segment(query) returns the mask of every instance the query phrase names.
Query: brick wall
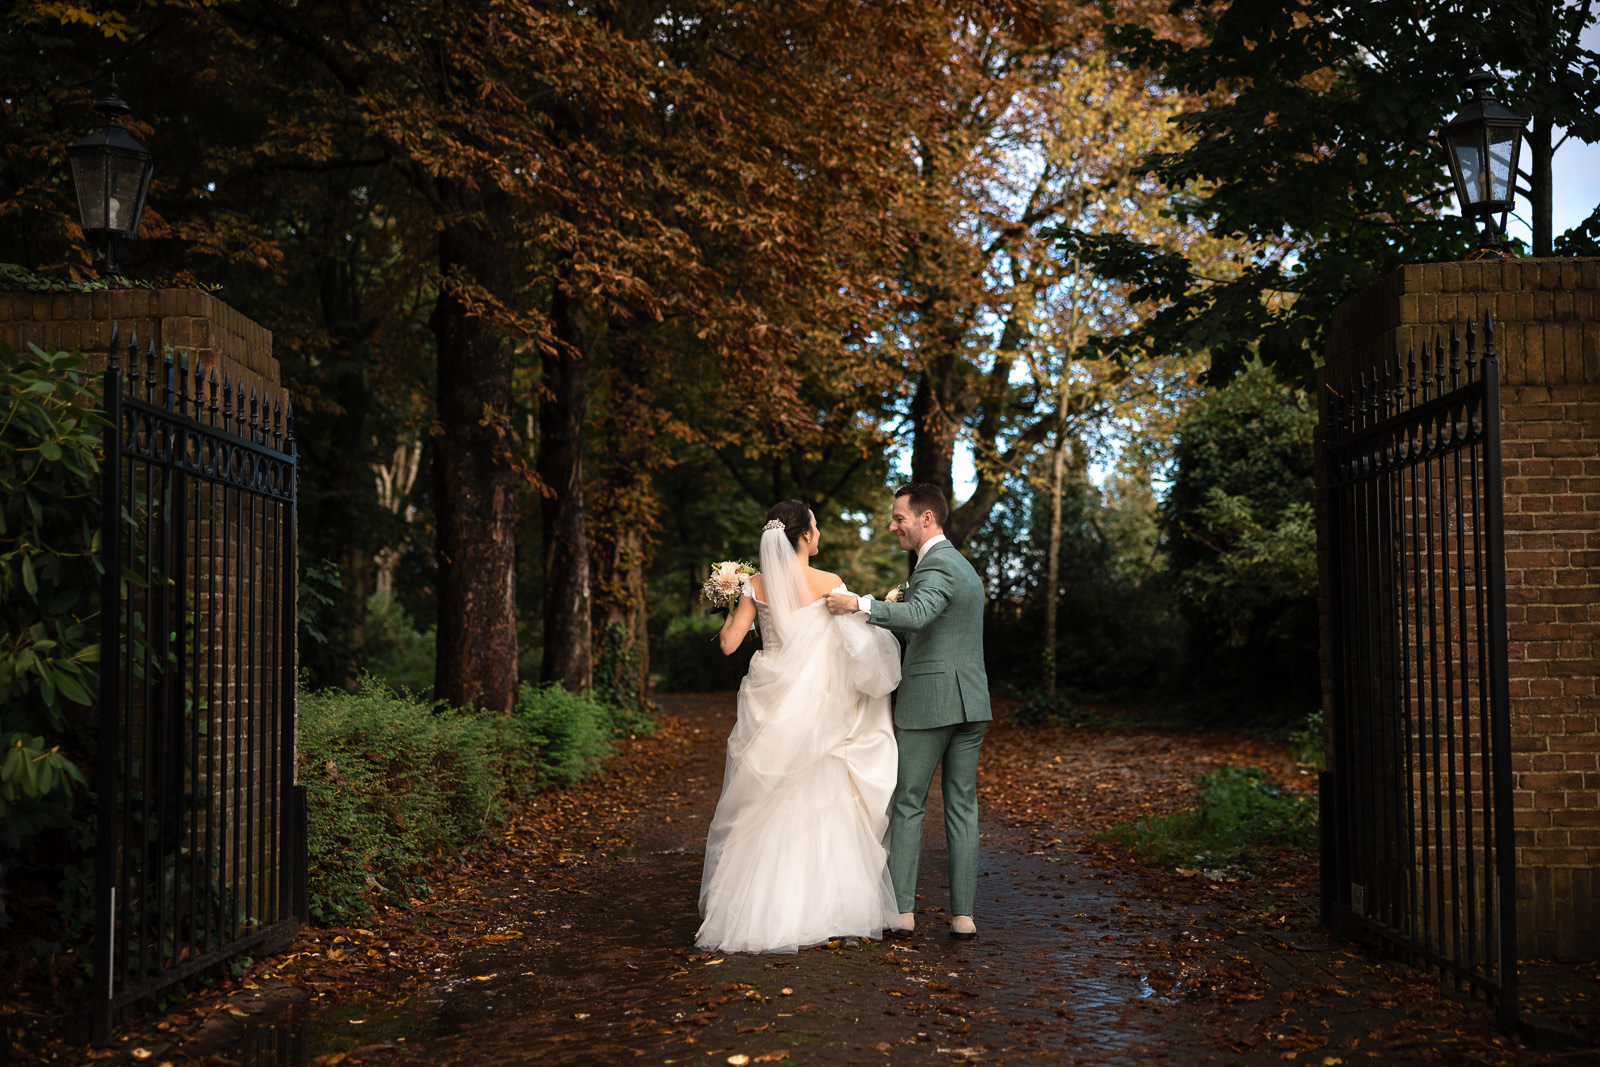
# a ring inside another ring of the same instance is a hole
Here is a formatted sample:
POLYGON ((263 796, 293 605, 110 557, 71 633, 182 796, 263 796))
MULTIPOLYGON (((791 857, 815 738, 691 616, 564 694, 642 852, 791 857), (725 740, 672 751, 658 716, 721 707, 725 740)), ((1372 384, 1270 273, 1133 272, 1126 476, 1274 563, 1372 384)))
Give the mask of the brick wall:
POLYGON ((1516 836, 1519 939, 1524 956, 1600 955, 1600 611, 1600 259, 1524 259, 1404 267, 1340 307, 1335 319, 1328 363, 1334 375, 1427 342, 1439 330, 1492 313, 1501 371, 1508 655, 1516 836))
POLYGON ((0 339, 20 349, 33 342, 49 350, 82 351, 96 369, 104 368, 114 322, 124 343, 135 332, 143 349, 153 341, 159 354, 169 349, 228 374, 232 382, 266 395, 277 395, 280 389, 278 361, 272 353, 272 334, 208 292, 188 289, 149 290, 123 289, 84 293, 0 292, 0 339))

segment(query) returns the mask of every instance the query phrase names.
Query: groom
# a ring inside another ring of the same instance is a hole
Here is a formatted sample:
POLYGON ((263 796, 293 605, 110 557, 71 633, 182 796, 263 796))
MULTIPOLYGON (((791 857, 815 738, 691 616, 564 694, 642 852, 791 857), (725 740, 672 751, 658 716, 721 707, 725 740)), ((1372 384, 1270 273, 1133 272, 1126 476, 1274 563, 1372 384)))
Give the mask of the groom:
POLYGON ((917 553, 917 560, 900 604, 842 593, 829 594, 827 607, 836 615, 867 611, 871 624, 908 635, 895 711, 899 757, 897 782, 890 807, 889 865, 902 923, 890 936, 909 937, 914 926, 914 901, 922 842, 922 822, 932 775, 941 764, 953 937, 967 941, 977 936, 973 919, 978 861, 978 812, 976 782, 980 746, 991 714, 982 647, 984 589, 976 571, 943 534, 950 508, 942 491, 932 484, 916 483, 896 491, 890 528, 902 549, 917 553))

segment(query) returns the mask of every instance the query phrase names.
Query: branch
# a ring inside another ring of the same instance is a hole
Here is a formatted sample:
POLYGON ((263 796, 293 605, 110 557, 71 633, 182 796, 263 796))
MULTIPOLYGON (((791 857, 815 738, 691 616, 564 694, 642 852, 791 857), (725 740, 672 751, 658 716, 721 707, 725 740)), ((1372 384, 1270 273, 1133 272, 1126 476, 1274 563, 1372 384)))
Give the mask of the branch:
POLYGON ((754 501, 759 504, 763 502, 762 496, 758 490, 731 461, 722 449, 714 449, 713 453, 744 492, 754 501))

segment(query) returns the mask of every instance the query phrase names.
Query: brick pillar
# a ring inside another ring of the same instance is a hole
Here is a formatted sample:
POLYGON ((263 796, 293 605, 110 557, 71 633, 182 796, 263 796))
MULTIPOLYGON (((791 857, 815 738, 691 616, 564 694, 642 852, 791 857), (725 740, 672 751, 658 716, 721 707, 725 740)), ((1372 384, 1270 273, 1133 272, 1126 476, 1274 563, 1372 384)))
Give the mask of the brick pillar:
MULTIPOLYGON (((1403 267, 1338 308, 1329 344, 1330 377, 1428 343, 1436 333, 1492 313, 1501 372, 1509 692, 1516 835, 1519 952, 1525 956, 1600 955, 1600 564, 1600 258, 1496 260, 1403 267)), ((1325 687, 1324 712, 1332 713, 1325 687)))
POLYGON ((142 350, 152 342, 159 354, 171 350, 227 375, 231 381, 264 396, 281 392, 278 362, 272 352, 272 334, 208 292, 186 289, 118 289, 84 293, 0 292, 0 339, 21 350, 33 342, 48 350, 81 351, 97 371, 105 366, 113 323, 118 327, 123 342, 136 332, 142 350))

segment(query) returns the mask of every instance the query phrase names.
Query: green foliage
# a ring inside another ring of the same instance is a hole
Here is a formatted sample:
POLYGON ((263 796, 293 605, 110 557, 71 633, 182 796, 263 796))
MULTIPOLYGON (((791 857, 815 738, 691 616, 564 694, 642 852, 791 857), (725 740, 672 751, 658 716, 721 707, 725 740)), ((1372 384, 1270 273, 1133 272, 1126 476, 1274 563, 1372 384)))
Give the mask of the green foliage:
POLYGON ((1262 769, 1251 767, 1228 767, 1203 775, 1198 782, 1204 791, 1199 806, 1163 816, 1156 816, 1131 824, 1120 824, 1096 835, 1158 866, 1214 869, 1249 867, 1260 850, 1268 848, 1307 848, 1317 840, 1317 806, 1314 798, 1293 794, 1273 784, 1262 769))
MULTIPOLYGON (((1371 0, 1357 5, 1326 0, 1237 0, 1216 8, 1181 0, 1172 10, 1188 13, 1203 38, 1198 42, 1130 23, 1113 35, 1126 61, 1155 73, 1165 86, 1208 101, 1178 121, 1189 144, 1149 160, 1154 175, 1184 195, 1174 199, 1174 215, 1217 236, 1243 236, 1261 249, 1226 273, 1117 234, 1067 234, 1063 239, 1109 274, 1137 282, 1144 297, 1165 303, 1129 341, 1148 350, 1210 352, 1215 380, 1225 380, 1257 356, 1295 376, 1308 376, 1337 304, 1401 264, 1460 259, 1472 247, 1473 226, 1447 207, 1450 185, 1436 133, 1461 104, 1460 78, 1483 62, 1509 77, 1497 96, 1523 113, 1543 117, 1529 136, 1564 127, 1581 140, 1600 139, 1600 85, 1594 77, 1596 55, 1579 44, 1589 5, 1456 0, 1419 7, 1408 0, 1371 0)), ((1530 143, 1524 167, 1540 148, 1530 143)))
POLYGON ((1256 616, 1264 605, 1301 600, 1315 594, 1315 521, 1311 503, 1296 500, 1281 511, 1270 526, 1256 516, 1261 509, 1245 495, 1232 495, 1214 485, 1196 514, 1195 536, 1217 549, 1214 555, 1198 560, 1183 574, 1183 591, 1188 600, 1201 607, 1229 647, 1244 648, 1254 635, 1256 616))
POLYGON ((1316 699, 1317 651, 1313 454, 1316 414, 1306 393, 1281 383, 1269 367, 1253 361, 1228 386, 1205 393, 1180 420, 1174 482, 1163 509, 1171 572, 1190 631, 1190 663, 1195 676, 1206 683, 1263 694, 1288 691, 1301 706, 1316 699))
POLYGON ((155 288, 150 282, 126 278, 122 275, 78 280, 59 280, 38 274, 19 264, 11 263, 0 263, 0 291, 47 292, 94 292, 114 289, 155 288))
POLYGON ((59 746, 46 747, 45 737, 13 734, 6 740, 0 760, 0 847, 13 848, 20 844, 21 838, 7 817, 19 799, 47 797, 58 790, 69 807, 73 799, 72 786, 87 787, 87 782, 78 766, 60 752, 59 746))
POLYGON ((1319 771, 1325 769, 1326 751, 1324 732, 1324 718, 1322 709, 1318 708, 1307 714, 1302 726, 1289 734, 1289 739, 1295 759, 1302 764, 1307 764, 1319 771))
POLYGON ((759 640, 748 636, 732 656, 723 656, 717 637, 723 621, 722 617, 687 616, 674 618, 665 627, 652 657, 652 665, 659 670, 658 688, 667 692, 710 692, 736 689, 748 668, 750 658, 759 647, 759 640))
POLYGON ((72 799, 72 784, 85 782, 82 773, 60 747, 65 742, 88 742, 84 712, 97 688, 99 647, 95 627, 100 595, 99 525, 101 513, 99 482, 100 416, 93 410, 95 394, 82 356, 33 348, 30 358, 0 343, 0 747, 0 848, 11 853, 42 828, 64 826, 72 799))
POLYGON ((531 764, 521 763, 523 773, 532 772, 532 783, 537 787, 572 784, 597 772, 610 753, 615 720, 613 710, 595 698, 572 693, 556 685, 539 687, 523 684, 509 722, 514 731, 507 752, 521 758, 532 755, 531 764))
POLYGON ((1557 255, 1592 257, 1600 256, 1600 206, 1599 205, 1583 222, 1560 236, 1554 241, 1554 250, 1557 255))
MULTIPOLYGON (((1077 475, 1063 487, 1057 627, 1056 674, 1060 687, 1079 697, 1143 696, 1151 689, 1176 681, 1182 658, 1182 621, 1176 615, 1155 527, 1156 502, 1143 480, 1112 476, 1101 487, 1077 475)), ((1040 690, 1046 662, 1044 610, 1049 544, 1049 495, 1019 478, 1011 481, 988 526, 972 538, 967 549, 990 594, 985 622, 986 657, 991 684, 998 691, 1028 696, 1040 690)), ((1061 709, 1038 705, 1039 721, 1077 721, 1069 699, 1063 696, 1061 709)))
POLYGON ((367 601, 365 635, 366 671, 395 690, 421 694, 433 690, 435 674, 435 632, 431 626, 426 632, 419 632, 405 609, 391 593, 375 593, 367 601))
POLYGON ((556 688, 522 687, 512 715, 454 710, 394 689, 369 674, 354 692, 333 689, 301 694, 299 776, 308 789, 310 902, 313 915, 324 922, 343 921, 368 913, 375 901, 397 902, 428 893, 427 872, 432 865, 472 845, 503 814, 508 801, 525 799, 541 788, 569 785, 598 772, 611 750, 610 740, 621 718, 601 702, 556 688))
POLYGON ((500 784, 495 755, 496 728, 493 720, 440 707, 410 695, 398 695, 375 679, 365 678, 356 692, 325 690, 300 696, 299 777, 308 789, 309 827, 308 855, 311 911, 319 920, 337 921, 369 912, 373 900, 399 901, 428 892, 424 874, 428 866, 481 834, 500 784))
POLYGON ((336 603, 335 598, 344 585, 338 565, 330 559, 303 560, 297 598, 297 624, 302 646, 301 657, 305 659, 307 653, 328 645, 335 639, 329 634, 331 629, 326 620, 336 603))

